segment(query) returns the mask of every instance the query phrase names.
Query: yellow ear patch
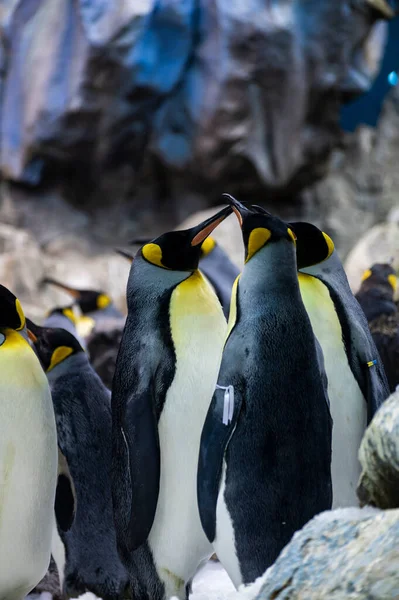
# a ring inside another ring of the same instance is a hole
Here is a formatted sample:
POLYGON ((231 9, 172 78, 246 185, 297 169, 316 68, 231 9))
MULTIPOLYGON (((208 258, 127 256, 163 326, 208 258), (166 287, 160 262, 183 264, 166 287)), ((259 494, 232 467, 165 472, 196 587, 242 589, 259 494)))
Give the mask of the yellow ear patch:
POLYGON ((296 244, 297 237, 293 231, 289 228, 287 230, 289 235, 295 244, 296 244))
POLYGON ((25 325, 26 320, 25 317, 22 307, 19 300, 17 298, 15 302, 15 307, 17 312, 20 319, 20 325, 17 329, 17 331, 19 331, 23 329, 25 325))
POLYGON ((372 274, 372 271, 370 269, 366 269, 368 270, 365 270, 362 276, 361 280, 362 282, 369 278, 372 274))
POLYGON ((271 236, 271 231, 265 228, 256 228, 251 231, 249 238, 247 256, 245 262, 246 263, 251 259, 253 255, 265 245, 269 240, 271 236))
POLYGON ((162 268, 166 268, 162 263, 162 250, 160 246, 153 243, 144 245, 142 249, 142 254, 147 261, 162 268))
POLYGON ((388 274, 388 280, 393 289, 393 291, 396 291, 397 282, 397 278, 394 274, 390 274, 389 276, 388 274))
POLYGON ((56 348, 52 355, 50 364, 47 370, 47 372, 51 370, 57 365, 62 362, 66 358, 73 353, 73 349, 70 347, 62 346, 58 346, 60 347, 56 348))
POLYGON ((215 240, 211 237, 207 237, 204 241, 201 246, 201 249, 203 256, 207 256, 215 248, 216 244, 215 240))
POLYGON ((325 240, 327 244, 328 248, 328 254, 325 260, 330 257, 333 252, 335 248, 333 240, 329 237, 326 233, 322 232, 325 240))
POLYGON ((100 294, 97 298, 97 308, 100 309, 104 309, 111 304, 111 299, 108 295, 104 294, 100 294))
POLYGON ((62 311, 63 315, 69 319, 70 321, 76 325, 77 321, 77 319, 72 309, 68 308, 64 308, 62 311))

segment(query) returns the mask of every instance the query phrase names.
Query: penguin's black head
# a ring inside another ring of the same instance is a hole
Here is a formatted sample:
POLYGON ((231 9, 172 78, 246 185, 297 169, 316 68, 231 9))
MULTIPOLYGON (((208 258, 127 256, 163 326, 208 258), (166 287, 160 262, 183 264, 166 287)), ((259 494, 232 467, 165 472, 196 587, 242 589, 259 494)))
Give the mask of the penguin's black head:
POLYGON ((241 227, 245 249, 245 264, 262 248, 268 244, 272 243, 285 239, 291 243, 295 243, 295 236, 289 227, 280 219, 272 215, 260 207, 254 206, 249 208, 243 205, 230 195, 224 194, 225 198, 227 196, 236 215, 241 227))
POLYGON ((364 272, 362 276, 362 281, 361 290, 365 291, 365 290, 373 288, 385 288, 393 298, 393 295, 396 290, 397 280, 395 271, 391 264, 385 263, 376 263, 369 269, 364 272))
POLYGON ((66 330, 59 328, 46 328, 38 326, 27 318, 27 325, 30 336, 33 341, 36 351, 45 372, 49 372, 56 366, 70 356, 84 351, 74 336, 66 330))
POLYGON ((21 305, 18 299, 13 293, 4 286, 0 284, 0 328, 9 328, 17 331, 21 331, 24 329, 26 322, 25 316, 21 305))
POLYGON ((76 301, 76 303, 80 308, 83 314, 93 312, 107 308, 112 302, 112 298, 102 291, 90 290, 80 290, 66 285, 51 278, 46 278, 41 282, 44 284, 48 284, 53 285, 63 290, 72 296, 76 301))
POLYGON ((74 312, 74 306, 73 304, 68 306, 62 307, 56 307, 49 311, 47 314, 48 317, 54 315, 61 315, 67 318, 75 325, 77 324, 77 319, 74 312))
POLYGON ((331 238, 325 233, 312 224, 305 222, 295 222, 289 224, 297 239, 296 245, 297 257, 297 268, 301 269, 318 264, 330 257, 334 250, 334 244, 331 238))
POLYGON ((231 207, 226 207, 210 218, 204 221, 195 227, 186 230, 167 232, 141 248, 141 254, 145 260, 156 266, 166 269, 177 271, 195 271, 198 267, 199 259, 200 261, 203 243, 210 234, 232 211, 231 207))

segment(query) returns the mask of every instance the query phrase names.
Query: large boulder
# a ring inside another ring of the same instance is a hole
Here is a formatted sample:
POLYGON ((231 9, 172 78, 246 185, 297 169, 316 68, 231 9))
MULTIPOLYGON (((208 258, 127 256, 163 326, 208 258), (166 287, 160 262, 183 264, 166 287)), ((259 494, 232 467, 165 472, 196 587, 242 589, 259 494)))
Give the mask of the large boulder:
POLYGON ((389 397, 376 414, 366 431, 359 450, 359 457, 362 467, 357 493, 362 503, 385 509, 392 508, 399 508, 399 389, 389 397))
POLYGON ((318 600, 322 599, 339 600, 346 598, 353 600, 387 600, 399 597, 399 580, 398 576, 399 552, 399 510, 379 511, 371 508, 363 509, 351 508, 325 512, 316 517, 297 533, 282 552, 275 563, 255 585, 232 595, 231 600, 318 600))
POLYGON ((144 226, 155 213, 173 215, 174 224, 194 210, 211 205, 224 190, 254 198, 266 193, 276 204, 323 176, 328 166, 328 158, 341 139, 339 120, 341 102, 367 90, 377 73, 384 44, 384 20, 394 15, 386 0, 326 0, 309 4, 308 0, 282 0, 268 4, 261 0, 238 2, 207 0, 145 0, 137 3, 120 0, 19 0, 3 0, 0 11, 0 178, 27 185, 46 193, 49 186, 74 204, 103 211, 104 222, 117 212, 119 226, 134 219, 144 226))

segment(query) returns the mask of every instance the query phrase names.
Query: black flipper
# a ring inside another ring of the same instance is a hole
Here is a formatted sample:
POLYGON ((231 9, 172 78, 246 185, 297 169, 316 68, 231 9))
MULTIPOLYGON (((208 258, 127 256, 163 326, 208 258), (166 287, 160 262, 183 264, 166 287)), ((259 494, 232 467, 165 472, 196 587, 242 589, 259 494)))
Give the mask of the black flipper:
MULTIPOLYGON (((118 421, 121 425, 113 430, 113 500, 115 524, 119 542, 123 542, 124 549, 130 552, 142 545, 147 539, 154 520, 158 499, 160 479, 160 452, 157 420, 155 412, 151 381, 149 379, 148 386, 145 390, 144 381, 140 387, 140 393, 128 397, 126 402, 118 403, 122 413, 118 421)), ((114 389, 113 402, 116 400, 114 389)))
POLYGON ((235 429, 241 408, 242 398, 238 391, 234 390, 234 407, 232 417, 227 424, 223 423, 225 408, 225 389, 216 389, 213 396, 204 425, 201 437, 197 478, 197 493, 199 512, 203 529, 208 539, 212 544, 216 534, 216 509, 222 471, 224 454, 235 429))
POLYGON ((59 529, 65 532, 69 530, 72 526, 75 518, 76 510, 76 494, 73 482, 66 459, 58 447, 58 477, 54 507, 56 520, 59 529))

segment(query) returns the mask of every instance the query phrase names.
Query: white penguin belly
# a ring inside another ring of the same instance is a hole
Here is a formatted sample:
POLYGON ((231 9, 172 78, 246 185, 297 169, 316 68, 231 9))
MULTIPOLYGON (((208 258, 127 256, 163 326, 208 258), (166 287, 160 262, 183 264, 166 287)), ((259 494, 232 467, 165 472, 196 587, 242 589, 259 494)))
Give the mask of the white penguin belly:
POLYGON ((225 502, 224 494, 225 490, 226 474, 226 464, 224 459, 223 464, 221 481, 217 503, 216 512, 216 534, 213 546, 216 553, 236 588, 242 584, 242 576, 238 559, 236 552, 235 536, 234 529, 231 517, 225 502))
POLYGON ((307 275, 299 274, 299 279, 302 298, 311 322, 313 330, 322 348, 325 362, 325 368, 328 380, 328 391, 333 422, 332 441, 332 461, 331 470, 333 490, 333 508, 357 506, 358 502, 356 494, 356 489, 361 469, 358 457, 360 443, 367 425, 367 402, 350 368, 343 341, 341 326, 327 288, 319 280, 307 275))
POLYGON ((176 371, 172 384, 167 393, 165 402, 158 425, 161 455, 161 472, 159 496, 154 523, 149 536, 149 542, 158 573, 165 584, 166 598, 175 595, 184 599, 184 585, 194 574, 200 562, 212 555, 212 548, 203 531, 200 520, 197 501, 197 469, 201 432, 216 383, 227 326, 221 307, 215 295, 199 273, 195 273, 176 288, 172 295, 170 309, 170 322, 176 357, 176 371))
POLYGON ((0 347, 0 367, 3 375, 0 390, 0 600, 20 600, 38 583, 45 573, 49 564, 52 532, 57 470, 57 447, 56 428, 51 396, 46 378, 35 355, 26 342, 26 348, 18 346, 18 355, 13 351, 3 353, 0 347))

